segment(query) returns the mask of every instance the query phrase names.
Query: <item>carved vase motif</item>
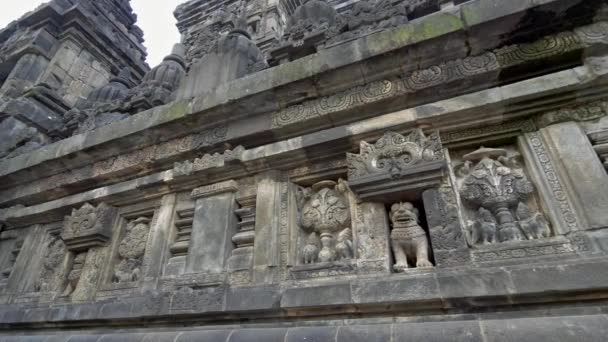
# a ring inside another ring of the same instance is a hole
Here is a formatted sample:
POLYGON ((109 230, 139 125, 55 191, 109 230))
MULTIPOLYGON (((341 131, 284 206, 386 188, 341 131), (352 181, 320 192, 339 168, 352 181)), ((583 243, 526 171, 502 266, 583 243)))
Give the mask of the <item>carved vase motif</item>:
POLYGON ((535 230, 544 232, 531 234, 524 221, 530 219, 540 223, 541 214, 533 215, 525 203, 534 191, 533 185, 527 178, 517 161, 518 155, 510 155, 506 149, 481 148, 464 156, 465 163, 459 174, 464 177, 464 183, 460 191, 461 197, 468 203, 476 207, 478 212, 478 218, 473 224, 471 236, 474 243, 486 244, 496 242, 517 241, 531 239, 550 235, 546 232, 548 225, 535 230), (519 208, 519 218, 514 213, 515 208, 519 208), (538 218, 533 220, 532 216, 538 218))
POLYGON ((333 181, 324 181, 314 184, 311 189, 305 189, 302 200, 300 224, 309 234, 306 246, 302 250, 303 263, 310 264, 317 262, 329 262, 341 259, 349 259, 353 257, 352 244, 352 233, 350 229, 351 218, 348 200, 345 194, 347 190, 346 184, 341 180, 337 183, 333 181))

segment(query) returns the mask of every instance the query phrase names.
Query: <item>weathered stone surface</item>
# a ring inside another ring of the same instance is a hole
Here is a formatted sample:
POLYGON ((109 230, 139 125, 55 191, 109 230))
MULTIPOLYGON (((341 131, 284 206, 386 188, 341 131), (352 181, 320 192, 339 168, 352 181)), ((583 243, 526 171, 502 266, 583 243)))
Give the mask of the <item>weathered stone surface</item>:
POLYGON ((53 0, 0 32, 0 156, 11 157, 0 160, 0 341, 419 341, 602 340, 606 318, 608 237, 602 190, 606 182, 608 58, 608 6, 602 1, 539 0, 503 2, 493 0, 341 1, 187 1, 175 12, 183 39, 163 62, 148 72, 140 32, 128 0, 53 0))

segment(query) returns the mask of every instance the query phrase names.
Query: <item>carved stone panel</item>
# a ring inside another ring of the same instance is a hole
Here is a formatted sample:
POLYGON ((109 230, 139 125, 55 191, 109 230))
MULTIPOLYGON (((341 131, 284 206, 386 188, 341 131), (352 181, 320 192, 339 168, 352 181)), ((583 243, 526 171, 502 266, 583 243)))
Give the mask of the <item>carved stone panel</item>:
POLYGON ((50 234, 49 240, 46 244, 46 252, 43 260, 39 278, 36 282, 34 288, 36 292, 53 292, 62 291, 65 283, 65 263, 68 252, 64 242, 59 235, 50 234))
POLYGON ((117 209, 102 203, 96 207, 86 203, 79 209, 74 209, 71 215, 66 217, 64 223, 64 228, 62 233, 62 237, 68 249, 74 251, 82 251, 97 246, 105 246, 110 239, 112 234, 113 225, 116 217, 117 209))
POLYGON ((394 201, 399 200, 399 194, 405 192, 412 194, 420 194, 424 189, 438 187, 443 176, 443 170, 445 163, 441 142, 438 133, 435 132, 427 136, 418 128, 406 136, 392 132, 388 132, 373 145, 362 140, 359 154, 348 153, 347 158, 349 186, 363 200, 386 202, 395 202, 386 198, 397 195, 394 201))
POLYGON ((315 184, 310 188, 302 189, 300 195, 300 226, 308 236, 304 245, 301 249, 299 255, 302 264, 328 263, 343 260, 351 260, 354 256, 350 208, 347 195, 348 188, 343 180, 337 182, 331 181, 322 181, 315 184))
POLYGON ((535 200, 535 188, 526 175, 518 152, 511 148, 487 148, 483 147, 462 156, 463 164, 457 168, 456 173, 460 183, 459 192, 467 211, 467 216, 469 220, 467 237, 471 245, 481 245, 515 241, 531 240, 549 237, 552 233, 549 223, 540 212, 538 205, 535 200))
POLYGON ((150 219, 147 217, 140 217, 127 223, 125 234, 118 247, 118 253, 119 261, 114 267, 114 271, 112 279, 113 283, 120 283, 135 282, 140 280, 142 276, 142 263, 147 244, 150 227, 150 219))

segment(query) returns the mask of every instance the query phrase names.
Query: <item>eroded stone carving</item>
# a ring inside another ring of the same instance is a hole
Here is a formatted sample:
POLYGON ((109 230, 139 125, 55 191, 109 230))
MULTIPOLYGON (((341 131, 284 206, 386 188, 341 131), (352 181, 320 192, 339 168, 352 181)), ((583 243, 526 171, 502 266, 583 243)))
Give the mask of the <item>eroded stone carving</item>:
POLYGON ((47 245, 47 251, 43 261, 40 276, 35 285, 35 290, 38 292, 51 292, 56 291, 61 287, 63 279, 61 279, 60 271, 60 267, 67 253, 66 246, 59 236, 52 236, 47 245))
POLYGON ((23 246, 24 240, 19 238, 14 244, 11 250, 9 255, 8 264, 5 268, 1 270, 0 275, 0 281, 6 280, 10 278, 10 277, 13 272, 15 264, 23 246))
POLYGON ((469 204, 475 206, 478 213, 477 219, 470 227, 470 239, 473 244, 485 244, 497 242, 517 241, 548 236, 548 225, 543 225, 540 213, 532 214, 527 206, 526 202, 535 189, 523 172, 522 166, 518 162, 519 154, 510 154, 506 149, 487 148, 483 147, 464 156, 465 163, 458 173, 465 179, 459 195, 469 204), (513 212, 517 207, 517 217, 513 212))
POLYGON ((88 253, 84 252, 76 255, 74 258, 71 269, 67 275, 67 281, 66 286, 62 293, 62 297, 67 297, 72 295, 76 289, 80 280, 86 260, 88 253))
POLYGON ((231 150, 227 150, 222 154, 218 153, 212 154, 206 154, 202 157, 194 160, 175 163, 173 168, 174 176, 178 177, 191 175, 194 173, 204 171, 208 169, 222 167, 227 163, 237 161, 241 161, 245 150, 244 146, 238 146, 231 150))
POLYGON ((145 252, 148 236, 150 219, 146 217, 141 217, 128 223, 125 236, 122 240, 118 248, 118 254, 120 258, 120 262, 115 266, 113 280, 114 283, 132 282, 138 281, 141 277, 141 269, 143 258, 145 252))
POLYGON ((397 203, 392 205, 390 213, 390 217, 392 225, 391 236, 391 244, 395 259, 394 271, 401 272, 411 267, 410 265, 420 268, 433 267, 433 265, 429 260, 429 245, 425 230, 419 224, 419 211, 412 203, 406 202, 404 203, 397 203))
POLYGON ((348 189, 343 179, 337 182, 331 181, 322 181, 313 185, 311 189, 303 189, 300 195, 300 225, 309 235, 307 243, 301 252, 301 259, 307 264, 318 262, 329 262, 352 258, 353 253, 352 246, 352 234, 350 228, 351 220, 349 203, 346 194, 348 189))
POLYGON ((117 213, 116 208, 111 207, 104 203, 102 203, 96 207, 86 202, 80 209, 74 209, 71 215, 65 218, 64 227, 62 233, 62 238, 69 250, 81 251, 92 247, 105 245, 110 239, 112 232, 112 226, 117 213))

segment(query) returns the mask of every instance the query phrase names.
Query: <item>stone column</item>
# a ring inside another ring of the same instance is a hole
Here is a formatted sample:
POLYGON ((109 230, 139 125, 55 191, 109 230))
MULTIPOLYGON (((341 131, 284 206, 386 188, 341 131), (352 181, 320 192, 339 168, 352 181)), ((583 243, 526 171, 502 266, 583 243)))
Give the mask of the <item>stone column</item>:
POLYGON ((608 176, 598 156, 585 133, 578 123, 572 122, 567 122, 549 126, 540 130, 541 134, 547 145, 553 160, 560 161, 557 168, 558 173, 565 181, 567 189, 564 189, 573 200, 578 213, 582 216, 581 229, 595 229, 608 227, 608 215, 606 215, 608 206, 608 176))
POLYGON ((422 196, 430 238, 430 244, 433 251, 436 266, 443 267, 462 265, 467 264, 470 260, 470 255, 458 214, 458 208, 455 206, 448 206, 442 196, 440 190, 436 188, 432 188, 424 191, 422 196))
POLYGON ((358 205, 354 195, 350 196, 352 223, 356 246, 354 247, 358 270, 362 273, 391 273, 392 265, 391 261, 390 240, 390 228, 388 215, 384 203, 374 202, 365 202, 358 205))
POLYGON ((237 233, 237 218, 235 214, 237 207, 234 193, 238 190, 237 183, 233 180, 199 188, 193 190, 192 196, 195 201, 195 209, 191 241, 186 262, 186 273, 223 273, 228 259, 233 248, 232 237, 237 233))
POLYGON ((155 214, 155 219, 150 226, 145 254, 143 262, 143 280, 142 291, 146 291, 155 288, 162 274, 162 269, 168 257, 169 249, 168 245, 172 229, 173 216, 175 211, 176 198, 176 194, 169 194, 162 197, 161 204, 155 214))
POLYGON ((254 254, 254 269, 253 282, 257 284, 272 283, 276 278, 278 274, 277 267, 279 263, 279 237, 278 235, 280 223, 281 201, 281 187, 282 185, 280 172, 272 171, 261 174, 257 178, 257 190, 256 213, 254 254))

